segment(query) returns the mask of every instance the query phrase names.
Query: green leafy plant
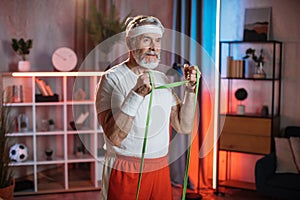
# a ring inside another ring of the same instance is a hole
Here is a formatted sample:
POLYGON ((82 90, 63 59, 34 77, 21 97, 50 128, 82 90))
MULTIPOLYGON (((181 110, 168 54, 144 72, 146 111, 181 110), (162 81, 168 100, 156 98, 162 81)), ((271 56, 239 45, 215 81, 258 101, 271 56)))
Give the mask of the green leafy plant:
POLYGON ((126 18, 131 15, 129 14, 123 19, 125 20, 120 21, 115 5, 112 4, 108 13, 108 15, 106 15, 98 11, 96 7, 93 5, 91 5, 90 10, 90 14, 88 19, 83 19, 83 24, 90 38, 94 45, 95 46, 112 36, 117 34, 120 33, 126 29, 124 25, 126 18))
POLYGON ((5 106, 2 98, 1 97, 0 114, 0 188, 3 188, 11 185, 13 180, 13 173, 12 169, 9 165, 10 161, 9 153, 9 149, 8 138, 6 134, 8 133, 9 126, 8 125, 9 119, 8 121, 9 115, 9 108, 5 106))
POLYGON ((250 58, 250 56, 253 60, 253 61, 257 63, 257 67, 260 63, 264 64, 264 58, 262 54, 263 54, 263 49, 260 50, 260 53, 258 57, 255 52, 257 50, 250 48, 249 47, 246 51, 246 55, 242 58, 245 59, 250 58))
POLYGON ((25 61, 26 59, 26 55, 29 55, 30 51, 30 48, 31 50, 33 44, 32 39, 30 39, 26 40, 26 41, 22 38, 18 40, 14 38, 12 40, 12 47, 15 52, 20 56, 21 56, 22 60, 25 61))
POLYGON ((83 152, 83 147, 82 146, 78 146, 77 148, 77 152, 83 152))

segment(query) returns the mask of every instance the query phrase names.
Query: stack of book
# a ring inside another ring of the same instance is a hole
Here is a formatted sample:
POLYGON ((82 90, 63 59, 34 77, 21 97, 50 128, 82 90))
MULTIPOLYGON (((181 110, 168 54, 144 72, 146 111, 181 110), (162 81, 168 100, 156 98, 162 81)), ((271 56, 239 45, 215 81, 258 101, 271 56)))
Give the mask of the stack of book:
POLYGON ((50 86, 46 84, 44 80, 36 78, 35 77, 35 81, 38 88, 41 94, 36 94, 35 97, 35 101, 38 102, 58 102, 59 100, 59 98, 57 94, 54 94, 50 86))
POLYGON ((244 60, 234 60, 232 56, 228 56, 227 59, 227 77, 230 78, 244 78, 245 71, 244 60))
POLYGON ((35 81, 37 86, 39 90, 43 96, 53 96, 54 94, 52 90, 49 85, 46 84, 45 81, 37 78, 35 78, 35 81))
POLYGON ((23 86, 21 85, 8 85, 3 92, 3 103, 18 103, 23 102, 23 86))
POLYGON ((23 86, 21 85, 13 85, 12 88, 12 95, 13 93, 12 99, 14 103, 23 102, 23 86))

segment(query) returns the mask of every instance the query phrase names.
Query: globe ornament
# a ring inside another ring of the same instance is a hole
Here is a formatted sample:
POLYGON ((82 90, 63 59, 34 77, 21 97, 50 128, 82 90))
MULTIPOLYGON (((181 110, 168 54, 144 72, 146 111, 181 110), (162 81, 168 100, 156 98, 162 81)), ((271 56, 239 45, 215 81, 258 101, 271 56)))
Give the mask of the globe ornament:
MULTIPOLYGON (((240 101, 242 101, 246 99, 248 95, 247 91, 243 88, 240 88, 236 90, 235 95, 236 99, 240 101)), ((240 104, 238 105, 237 106, 237 114, 242 115, 246 114, 245 113, 245 105, 240 104)))
POLYGON ((243 88, 238 88, 240 89, 236 90, 235 95, 236 99, 240 101, 242 101, 246 99, 248 95, 247 91, 243 88))

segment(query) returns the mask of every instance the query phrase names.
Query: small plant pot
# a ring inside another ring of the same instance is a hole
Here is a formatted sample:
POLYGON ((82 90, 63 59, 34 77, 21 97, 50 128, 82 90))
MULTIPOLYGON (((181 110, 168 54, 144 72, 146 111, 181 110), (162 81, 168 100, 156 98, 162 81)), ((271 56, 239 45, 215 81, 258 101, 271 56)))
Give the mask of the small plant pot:
POLYGON ((55 125, 53 124, 49 124, 49 131, 55 131, 55 125))
POLYGON ((77 151, 76 153, 76 157, 82 157, 83 156, 83 152, 81 151, 77 151))
POLYGON ((30 70, 30 62, 28 61, 19 61, 18 64, 18 71, 23 72, 31 71, 30 70))
POLYGON ((242 115, 246 114, 245 113, 245 105, 238 105, 237 108, 237 114, 242 115))
POLYGON ((0 199, 5 199, 12 200, 14 195, 15 181, 15 179, 13 179, 12 182, 13 183, 9 186, 2 188, 0 188, 0 199))

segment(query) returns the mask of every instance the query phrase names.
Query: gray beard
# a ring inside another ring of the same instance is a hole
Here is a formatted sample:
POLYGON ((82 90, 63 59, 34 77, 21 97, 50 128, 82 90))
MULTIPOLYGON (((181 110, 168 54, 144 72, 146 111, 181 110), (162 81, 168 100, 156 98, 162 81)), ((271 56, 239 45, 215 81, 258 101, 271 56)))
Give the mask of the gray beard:
POLYGON ((140 66, 144 68, 151 69, 155 69, 158 65, 160 61, 160 55, 157 56, 156 62, 151 62, 147 63, 145 60, 145 58, 134 52, 133 55, 133 56, 135 60, 139 65, 140 66))

